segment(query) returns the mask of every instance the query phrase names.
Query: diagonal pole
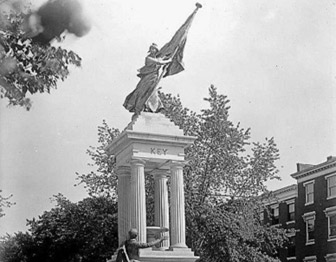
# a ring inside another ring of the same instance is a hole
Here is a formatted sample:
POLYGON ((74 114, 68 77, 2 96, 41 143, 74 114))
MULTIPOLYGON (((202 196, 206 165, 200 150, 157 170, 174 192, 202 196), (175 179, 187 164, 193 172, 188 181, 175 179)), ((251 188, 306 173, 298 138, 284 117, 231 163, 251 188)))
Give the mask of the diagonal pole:
MULTIPOLYGON (((160 82, 162 78, 165 74, 167 71, 167 69, 170 63, 163 65, 163 69, 160 74, 158 80, 157 78, 156 84, 151 95, 149 97, 144 104, 145 106, 151 98, 153 94, 157 91, 159 82, 160 82)), ((172 54, 170 58, 173 58, 175 55, 178 49, 178 47, 176 47, 176 48, 173 54, 172 54)))

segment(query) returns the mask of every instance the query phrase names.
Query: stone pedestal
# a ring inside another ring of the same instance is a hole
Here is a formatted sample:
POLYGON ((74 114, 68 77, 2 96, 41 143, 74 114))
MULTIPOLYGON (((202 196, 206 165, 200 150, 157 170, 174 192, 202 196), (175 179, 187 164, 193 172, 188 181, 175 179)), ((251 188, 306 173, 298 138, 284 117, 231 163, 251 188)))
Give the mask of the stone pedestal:
POLYGON ((109 154, 115 155, 118 169, 118 221, 119 243, 125 240, 128 231, 132 228, 138 229, 138 241, 143 242, 148 242, 148 238, 152 238, 157 232, 168 235, 170 239, 162 242, 161 246, 140 250, 140 261, 159 261, 172 262, 183 261, 194 262, 198 257, 186 246, 183 170, 184 160, 184 148, 193 143, 196 137, 184 136, 183 131, 176 126, 167 118, 161 114, 143 112, 135 118, 119 136, 106 149, 109 154), (155 225, 149 227, 146 223, 145 178, 146 174, 154 176, 155 221, 155 225), (168 189, 167 182, 171 178, 170 207, 170 216, 169 211, 168 189), (163 228, 168 228, 170 232, 164 232, 163 228))

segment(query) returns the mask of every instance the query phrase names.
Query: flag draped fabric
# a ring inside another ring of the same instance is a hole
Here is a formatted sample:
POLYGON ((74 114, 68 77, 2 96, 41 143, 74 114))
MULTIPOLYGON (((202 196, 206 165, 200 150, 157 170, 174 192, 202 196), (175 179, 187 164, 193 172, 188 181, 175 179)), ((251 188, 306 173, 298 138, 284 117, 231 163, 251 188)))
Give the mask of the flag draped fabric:
POLYGON ((145 66, 138 70, 139 72, 138 76, 141 78, 135 89, 127 96, 124 103, 124 107, 131 112, 135 112, 135 114, 139 114, 143 109, 152 112, 158 112, 162 107, 162 103, 157 94, 157 87, 162 77, 176 74, 184 70, 183 59, 183 54, 189 28, 197 11, 201 6, 200 4, 196 4, 196 8, 192 14, 187 19, 184 24, 180 27, 171 40, 160 49, 154 58, 151 54, 146 57, 145 66), (170 61, 162 66, 162 62, 161 59, 165 60, 168 59, 173 59, 170 61))
POLYGON ((184 70, 183 57, 184 48, 186 43, 188 31, 190 27, 195 15, 197 11, 201 6, 200 4, 196 4, 197 7, 191 15, 187 19, 184 24, 180 27, 171 40, 160 49, 156 57, 167 58, 172 58, 172 62, 167 65, 166 71, 163 77, 176 74, 184 70))

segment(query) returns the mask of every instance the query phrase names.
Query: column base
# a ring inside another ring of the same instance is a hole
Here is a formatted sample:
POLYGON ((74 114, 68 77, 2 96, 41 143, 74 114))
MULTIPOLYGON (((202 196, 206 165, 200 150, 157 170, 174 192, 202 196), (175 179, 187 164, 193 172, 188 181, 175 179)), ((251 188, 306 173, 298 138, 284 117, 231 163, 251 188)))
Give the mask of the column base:
MULTIPOLYGON (((189 248, 177 248, 173 249, 165 250, 164 251, 150 248, 145 248, 147 249, 140 249, 139 252, 139 261, 144 262, 195 262, 199 257, 194 255, 194 252, 189 248)), ((107 262, 115 262, 117 257, 117 253, 116 253, 108 260, 107 258, 107 262)))
POLYGON ((106 259, 106 262, 115 262, 117 258, 117 250, 111 257, 110 259, 106 259))
POLYGON ((186 245, 182 244, 176 244, 171 246, 170 245, 169 250, 175 251, 174 250, 184 249, 188 249, 188 247, 186 245))
POLYGON ((163 251, 159 250, 154 250, 150 248, 146 249, 140 249, 139 252, 139 257, 140 257, 139 261, 144 262, 195 262, 200 257, 195 256, 191 249, 186 247, 187 248, 176 248, 163 251))

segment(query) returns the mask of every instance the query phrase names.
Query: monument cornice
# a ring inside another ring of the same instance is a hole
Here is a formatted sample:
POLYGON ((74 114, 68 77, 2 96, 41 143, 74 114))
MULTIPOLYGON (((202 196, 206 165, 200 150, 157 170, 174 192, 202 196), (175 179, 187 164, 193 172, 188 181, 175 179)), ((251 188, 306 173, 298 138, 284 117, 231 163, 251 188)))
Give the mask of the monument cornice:
POLYGON ((126 148, 135 142, 142 144, 143 143, 149 143, 161 145, 163 144, 170 145, 178 146, 184 148, 193 143, 196 137, 192 136, 183 136, 160 134, 147 133, 129 130, 125 130, 120 136, 113 141, 106 148, 107 153, 115 155, 122 151, 125 147, 126 148))

